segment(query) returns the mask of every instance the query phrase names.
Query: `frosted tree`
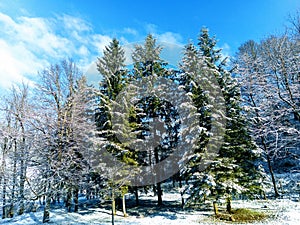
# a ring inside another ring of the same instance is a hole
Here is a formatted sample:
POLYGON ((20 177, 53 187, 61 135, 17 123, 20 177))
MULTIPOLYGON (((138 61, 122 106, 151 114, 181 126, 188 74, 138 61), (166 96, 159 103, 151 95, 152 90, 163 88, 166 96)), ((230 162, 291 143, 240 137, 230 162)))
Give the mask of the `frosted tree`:
POLYGON ((40 156, 38 160, 40 164, 39 168, 42 176, 44 194, 46 197, 46 202, 43 221, 48 222, 50 218, 49 216, 50 204, 51 199, 61 195, 65 195, 65 204, 69 212, 71 209, 71 197, 73 196, 75 206, 73 210, 78 211, 78 201, 79 183, 82 178, 83 171, 86 166, 81 150, 91 147, 95 133, 94 123, 89 116, 93 115, 88 111, 91 107, 89 102, 94 101, 86 84, 86 80, 81 74, 74 62, 68 60, 64 60, 59 64, 55 64, 44 70, 40 74, 40 81, 36 90, 36 98, 37 108, 36 123, 42 139, 40 143, 39 150, 40 156), (42 115, 37 112, 43 112, 42 115))
POLYGON ((240 47, 237 57, 238 72, 241 76, 240 79, 243 92, 243 98, 248 110, 248 115, 251 120, 251 129, 254 138, 263 151, 265 155, 273 184, 275 196, 279 196, 276 179, 273 169, 274 162, 286 157, 294 154, 287 149, 297 148, 299 144, 297 140, 299 133, 299 76, 299 56, 297 45, 297 41, 291 40, 285 35, 283 36, 272 36, 264 40, 258 44, 250 40, 240 47))
MULTIPOLYGON (((191 43, 190 43, 185 46, 184 53, 180 67, 182 71, 180 78, 180 82, 189 96, 191 96, 193 101, 193 105, 197 111, 197 117, 196 121, 202 129, 198 135, 193 137, 193 138, 197 139, 197 145, 192 155, 189 159, 188 165, 182 169, 181 174, 186 180, 191 179, 194 173, 198 173, 199 168, 204 159, 203 155, 206 151, 205 147, 208 143, 209 135, 209 131, 211 124, 210 116, 211 112, 209 109, 209 96, 206 96, 204 88, 209 86, 205 85, 201 87, 200 83, 204 84, 202 79, 204 76, 206 68, 203 60, 200 56, 196 47, 191 43)), ((184 192, 188 191, 189 186, 185 187, 181 187, 181 195, 183 196, 184 192)), ((182 205, 185 205, 184 200, 182 200, 182 205)))
MULTIPOLYGON (((67 111, 68 115, 67 123, 68 131, 66 140, 68 144, 67 156, 67 160, 69 163, 67 166, 67 177, 68 195, 72 195, 74 202, 74 211, 77 212, 78 210, 78 196, 80 185, 83 176, 88 167, 87 160, 84 156, 83 151, 87 151, 91 148, 94 148, 96 141, 96 127, 93 120, 94 117, 91 108, 95 108, 95 94, 93 89, 87 86, 86 78, 83 76, 76 80, 74 87, 73 93, 68 97, 67 111)), ((69 201, 68 206, 70 211, 71 204, 69 201)), ((70 198, 67 199, 70 201, 70 198)))
POLYGON ((2 192, 1 190, 2 198, 2 219, 6 218, 7 214, 7 204, 7 184, 8 180, 7 165, 6 160, 9 148, 9 130, 11 125, 10 122, 11 121, 10 114, 6 114, 6 115, 2 113, 2 115, 0 118, 0 122, 1 136, 3 137, 1 140, 1 167, 1 172, 2 192))
POLYGON ((264 65, 265 73, 269 75, 274 83, 274 87, 279 98, 282 103, 284 104, 288 111, 294 114, 294 119, 300 121, 299 96, 300 96, 299 85, 299 72, 300 68, 299 63, 299 45, 298 41, 294 41, 290 40, 288 35, 276 37, 272 36, 268 38, 261 43, 261 53, 264 60, 264 65))
MULTIPOLYGON (((239 89, 237 83, 232 77, 230 72, 225 69, 226 59, 222 59, 221 50, 216 48, 216 39, 209 36, 208 29, 203 28, 199 37, 199 41, 197 51, 187 48, 185 56, 187 57, 190 51, 197 56, 200 69, 197 70, 198 76, 212 76, 211 80, 216 80, 218 85, 221 89, 221 95, 223 95, 225 107, 224 109, 226 120, 223 143, 220 147, 219 152, 215 159, 209 163, 208 167, 203 171, 199 171, 195 166, 200 159, 201 162, 202 157, 196 157, 191 159, 190 179, 194 180, 193 184, 190 190, 192 192, 190 201, 195 201, 204 200, 211 197, 216 200, 223 198, 227 198, 227 211, 231 211, 231 197, 237 193, 252 194, 258 191, 260 176, 258 172, 258 166, 256 165, 257 155, 255 152, 255 146, 248 133, 246 121, 242 114, 239 89)), ((200 118, 205 121, 201 122, 209 133, 212 124, 211 123, 210 107, 206 100, 214 96, 210 91, 214 89, 205 90, 207 87, 199 86, 202 91, 193 93, 199 98, 204 100, 196 107, 205 109, 200 113, 207 116, 200 118), (203 95, 203 88, 206 92, 203 95)), ((184 58, 183 65, 188 64, 184 67, 189 67, 188 61, 184 58)), ((199 143, 199 148, 201 153, 201 145, 205 144, 205 140, 199 143)))
POLYGON ((3 160, 4 165, 3 169, 7 169, 10 167, 10 172, 7 172, 3 178, 4 185, 3 188, 3 198, 6 203, 6 197, 9 196, 9 206, 8 210, 5 205, 3 209, 4 213, 3 216, 13 217, 15 213, 15 206, 18 205, 17 214, 20 215, 24 213, 25 207, 25 197, 26 189, 25 185, 26 173, 28 165, 29 154, 31 143, 32 126, 30 124, 31 117, 30 110, 31 107, 29 97, 29 87, 24 84, 19 87, 12 87, 10 95, 5 98, 4 105, 6 107, 1 109, 6 116, 6 122, 7 126, 4 135, 3 160), (12 166, 7 167, 4 161, 10 162, 12 166), (11 190, 8 196, 7 188, 11 190))
POLYGON ((135 156, 135 150, 129 147, 130 143, 125 141, 127 136, 134 132, 135 126, 134 122, 130 121, 130 117, 134 116, 129 110, 123 109, 123 105, 130 105, 128 97, 120 92, 126 87, 128 76, 125 66, 125 52, 121 47, 117 39, 113 39, 111 43, 104 48, 103 57, 99 58, 98 57, 97 68, 102 78, 100 82, 100 87, 98 107, 96 111, 96 118, 97 128, 99 132, 101 156, 109 154, 116 159, 107 160, 104 156, 102 164, 107 165, 105 172, 105 178, 109 187, 112 201, 112 219, 114 222, 114 216, 116 212, 115 207, 115 199, 120 194, 123 200, 123 214, 126 216, 125 194, 127 193, 129 183, 125 177, 129 177, 131 172, 127 166, 128 165, 136 165, 135 156))
MULTIPOLYGON (((16 173, 12 174, 12 171, 7 162, 9 158, 17 160, 14 153, 13 158, 11 153, 12 151, 13 144, 12 146, 13 140, 13 128, 11 123, 12 121, 11 113, 9 113, 11 105, 7 105, 4 100, 2 103, 3 106, 6 105, 5 111, 1 111, 2 118, 1 116, 1 136, 3 137, 1 145, 1 170, 2 192, 2 218, 11 217, 14 215, 13 208, 15 199, 11 198, 9 191, 9 186, 11 177, 16 177, 16 173)), ((12 193, 13 193, 12 197, 14 197, 15 190, 13 188, 12 193)), ((13 163, 14 167, 16 172, 16 163, 13 163)))
POLYGON ((296 10, 298 11, 294 14, 290 14, 289 17, 289 21, 291 25, 291 27, 289 27, 290 31, 291 31, 292 37, 299 40, 300 36, 300 10, 296 10))
POLYGON ((103 77, 100 85, 101 91, 107 98, 115 100, 116 97, 120 92, 125 85, 124 80, 126 74, 125 67, 125 52, 121 47, 117 39, 113 39, 111 43, 107 46, 103 52, 104 56, 98 59, 97 66, 99 72, 103 77))
MULTIPOLYGON (((179 133, 179 117, 178 112, 173 102, 169 102, 170 99, 164 99, 164 96, 160 96, 159 93, 163 93, 167 94, 163 84, 159 83, 159 79, 162 78, 171 81, 176 78, 176 72, 168 68, 168 64, 161 59, 160 55, 162 47, 156 43, 156 40, 150 33, 146 38, 143 45, 136 45, 132 57, 134 64, 133 75, 129 78, 138 81, 150 78, 154 85, 148 84, 148 95, 143 97, 144 89, 137 96, 139 99, 136 104, 138 108, 137 121, 141 125, 140 129, 141 133, 140 138, 145 140, 152 139, 152 143, 145 146, 144 151, 139 153, 138 159, 140 164, 149 166, 151 167, 158 164, 169 156, 178 143, 179 133), (158 81, 157 85, 154 84, 158 81)), ((157 194, 158 201, 158 205, 162 205, 162 181, 158 178, 163 175, 158 173, 166 174, 166 171, 161 171, 154 175, 161 181, 154 181, 155 185, 153 187, 154 194, 157 194)), ((177 92, 175 89, 173 90, 167 90, 175 97, 177 92)))
MULTIPOLYGON (((9 159, 9 152, 11 151, 12 147, 12 138, 11 136, 12 132, 11 119, 12 121, 11 115, 8 111, 9 106, 6 106, 6 113, 4 113, 1 109, 1 136, 3 137, 1 140, 1 169, 2 195, 2 219, 6 218, 7 216, 11 216, 11 214, 8 214, 8 204, 9 202, 13 202, 10 198, 10 200, 7 199, 9 194, 8 188, 10 175, 11 175, 11 170, 10 172, 7 162, 8 157, 9 159)), ((5 103, 1 98, 2 102, 1 103, 4 107, 5 103)))

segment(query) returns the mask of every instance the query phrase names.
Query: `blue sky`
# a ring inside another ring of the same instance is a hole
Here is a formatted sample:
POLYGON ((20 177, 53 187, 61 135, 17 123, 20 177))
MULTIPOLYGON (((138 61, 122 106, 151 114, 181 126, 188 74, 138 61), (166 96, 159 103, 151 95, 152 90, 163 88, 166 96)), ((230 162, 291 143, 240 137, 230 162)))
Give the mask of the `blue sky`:
POLYGON ((224 48, 224 55, 233 55, 241 44, 250 39, 259 40, 269 34, 283 32, 287 23, 288 13, 293 13, 300 8, 300 0, 219 0, 205 1, 201 0, 171 1, 158 0, 146 1, 122 1, 62 0, 58 1, 50 0, 0 0, 0 91, 10 87, 13 82, 18 83, 22 81, 31 83, 35 79, 37 72, 47 67, 51 63, 57 62, 64 58, 73 57, 81 68, 92 76, 95 72, 93 61, 102 54, 103 47, 114 37, 118 38, 124 46, 129 57, 133 43, 141 42, 149 32, 154 34, 158 41, 166 45, 164 56, 173 64, 178 63, 178 58, 174 57, 189 40, 196 41, 201 27, 205 26, 209 28, 211 34, 216 36, 219 41, 218 46, 224 48))

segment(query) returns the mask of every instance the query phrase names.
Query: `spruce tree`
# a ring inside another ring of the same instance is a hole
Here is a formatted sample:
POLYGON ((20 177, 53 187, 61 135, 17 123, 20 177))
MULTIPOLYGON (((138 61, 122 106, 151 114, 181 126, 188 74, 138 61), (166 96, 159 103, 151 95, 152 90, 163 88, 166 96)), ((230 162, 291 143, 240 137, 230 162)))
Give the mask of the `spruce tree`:
MULTIPOLYGON (((256 162, 258 156, 255 152, 256 148, 251 139, 247 129, 247 124, 242 112, 240 104, 240 92, 237 83, 230 73, 226 68, 226 59, 222 59, 221 49, 216 48, 216 39, 209 36, 208 29, 203 28, 199 37, 199 41, 197 51, 197 55, 200 59, 197 61, 202 63, 202 69, 207 70, 207 75, 212 76, 216 79, 224 97, 225 103, 226 122, 224 140, 217 156, 203 172, 192 166, 197 165, 198 157, 192 158, 189 165, 193 167, 188 170, 190 172, 189 177, 193 182, 192 188, 190 188, 191 193, 190 202, 204 200, 210 197, 214 200, 226 197, 227 201, 227 210, 231 212, 231 199, 234 194, 239 193, 247 194, 259 192, 259 182, 260 176, 256 162)), ((208 117, 202 117, 204 126, 209 130, 211 124, 209 121, 210 115, 209 110, 201 113, 208 114, 208 117), (208 123, 204 121, 208 119, 208 123)), ((203 107, 207 109, 203 100, 197 107, 203 107)), ((199 74, 204 72, 198 69, 199 74)), ((183 64, 186 64, 186 58, 183 64)), ((197 50, 193 49, 194 53, 197 50)), ((185 50, 191 52, 191 50, 185 50)), ((200 143, 200 149, 202 148, 200 143)))
MULTIPOLYGON (((124 190, 127 190, 127 185, 126 176, 130 176, 130 171, 125 167, 119 165, 135 165, 135 150, 130 148, 129 147, 130 143, 125 143, 121 137, 131 134, 127 127, 134 129, 135 124, 127 120, 131 117, 131 111, 118 111, 117 108, 122 108, 121 104, 127 105, 126 98, 123 98, 124 101, 120 102, 118 100, 120 97, 122 91, 126 86, 128 75, 125 66, 125 52, 121 47, 117 39, 113 39, 111 43, 107 46, 105 48, 103 57, 99 58, 97 64, 97 68, 99 72, 103 77, 100 83, 99 102, 99 106, 96 111, 96 122, 99 133, 101 153, 107 156, 110 154, 116 159, 103 158, 101 163, 106 163, 107 168, 104 168, 106 176, 105 178, 110 186, 112 199, 112 217, 115 213, 115 197, 118 197, 117 194, 121 194, 123 198, 126 193, 124 190), (116 163, 119 159, 122 163, 116 163)), ((126 214, 126 209, 124 204, 124 217, 126 214)))
MULTIPOLYGON (((146 151, 140 152, 138 159, 140 164, 148 166, 156 165, 168 157, 174 147, 176 146, 178 137, 178 113, 173 105, 165 99, 162 99, 156 94, 164 91, 160 89, 160 82, 155 87, 155 83, 159 78, 170 79, 175 74, 168 68, 168 64, 160 58, 162 47, 156 43, 156 39, 150 34, 146 37, 144 45, 136 45, 132 57, 134 63, 134 67, 131 79, 138 81, 149 77, 153 85, 153 94, 146 96, 136 95, 141 98, 136 104, 138 108, 136 121, 140 124, 140 138, 142 139, 153 138, 154 142, 146 147, 146 151), (162 123, 163 125, 159 128, 157 123, 162 123)), ((158 205, 162 205, 162 190, 161 185, 162 181, 155 181, 153 188, 154 193, 157 194, 158 200, 158 205)), ((157 180, 160 180, 159 176, 165 171, 161 171, 156 174, 157 180)))

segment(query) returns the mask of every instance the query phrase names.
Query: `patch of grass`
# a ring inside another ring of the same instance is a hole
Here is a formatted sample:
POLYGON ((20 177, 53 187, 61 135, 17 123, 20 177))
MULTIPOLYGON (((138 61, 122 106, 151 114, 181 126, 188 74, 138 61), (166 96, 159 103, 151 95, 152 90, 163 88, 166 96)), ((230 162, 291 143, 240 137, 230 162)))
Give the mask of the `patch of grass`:
POLYGON ((265 212, 257 211, 249 209, 241 208, 239 209, 233 209, 231 214, 227 213, 219 213, 216 217, 217 219, 222 220, 230 221, 235 222, 249 222, 260 221, 266 219, 270 217, 270 215, 265 212))

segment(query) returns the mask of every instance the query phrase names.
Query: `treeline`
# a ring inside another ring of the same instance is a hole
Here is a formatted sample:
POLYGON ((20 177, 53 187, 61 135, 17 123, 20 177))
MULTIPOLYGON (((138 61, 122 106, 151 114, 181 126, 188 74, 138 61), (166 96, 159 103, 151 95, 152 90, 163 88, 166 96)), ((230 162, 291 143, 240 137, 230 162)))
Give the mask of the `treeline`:
MULTIPOLYGON (((281 172, 299 173, 299 156, 300 144, 299 140, 300 122, 300 31, 300 14, 298 13, 289 17, 290 25, 284 34, 272 35, 258 42, 251 40, 244 43, 239 49, 234 60, 237 76, 241 84, 242 101, 249 124, 248 126, 254 141, 262 152, 267 163, 273 186, 274 192, 277 198, 280 194, 273 166, 277 172, 281 172)), ((291 175, 289 188, 298 193, 297 179, 291 175)))
POLYGON ((93 195, 103 199, 108 197, 111 201, 113 215, 115 211, 115 199, 119 197, 123 199, 123 212, 126 217, 125 194, 130 192, 135 195, 136 204, 139 204, 139 193, 151 189, 156 194, 158 206, 163 204, 163 183, 172 180, 178 183, 182 197, 182 206, 187 207, 207 200, 216 201, 223 198, 227 203, 227 211, 231 211, 231 198, 242 195, 254 198, 263 198, 270 183, 269 176, 265 173, 264 158, 273 184, 275 197, 280 195, 272 165, 283 158, 297 157, 296 153, 289 150, 299 147, 300 94, 299 43, 299 16, 292 20, 295 26, 292 33, 268 38, 260 43, 250 41, 241 46, 234 60, 229 63, 222 55, 222 50, 217 48, 216 38, 209 35, 208 29, 203 28, 196 44, 190 43, 185 46, 182 60, 176 69, 160 58, 162 47, 151 34, 147 36, 143 45, 134 46, 132 56, 133 66, 129 67, 125 65, 125 52, 117 39, 113 39, 111 43, 105 47, 103 57, 98 58, 97 67, 99 74, 99 87, 89 86, 85 77, 72 60, 65 60, 49 67, 39 73, 39 81, 33 86, 23 85, 12 88, 10 94, 3 98, 1 105, 1 186, 2 218, 23 214, 30 207, 35 208, 36 201, 40 200, 44 205, 43 222, 49 222, 51 203, 63 201, 68 212, 79 210, 79 195, 83 194, 88 198, 93 195), (184 193, 188 195, 188 199, 183 198, 184 193))

